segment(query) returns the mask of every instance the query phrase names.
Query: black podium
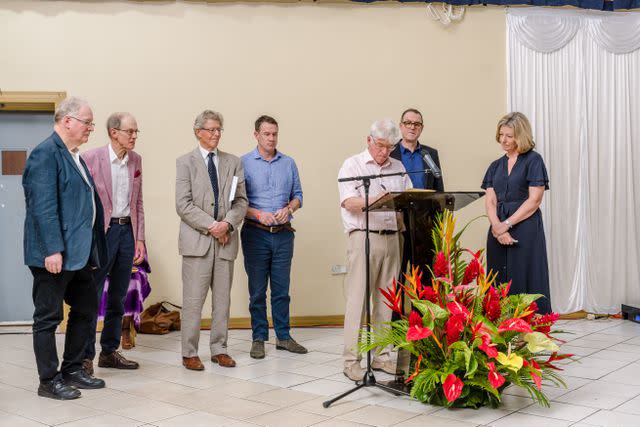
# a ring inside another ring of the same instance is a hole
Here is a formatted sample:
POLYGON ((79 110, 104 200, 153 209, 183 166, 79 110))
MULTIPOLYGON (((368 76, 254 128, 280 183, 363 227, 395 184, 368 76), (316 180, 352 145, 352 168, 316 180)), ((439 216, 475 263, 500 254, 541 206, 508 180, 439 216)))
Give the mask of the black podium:
MULTIPOLYGON (((437 215, 445 210, 456 211, 464 207, 483 196, 486 192, 437 192, 430 190, 413 189, 400 192, 390 192, 379 199, 368 208, 370 212, 379 211, 399 211, 403 212, 406 230, 404 234, 405 238, 404 251, 409 252, 409 256, 403 256, 411 265, 420 267, 423 272, 427 272, 426 265, 431 266, 434 256, 434 251, 431 232, 437 215)), ((409 394, 410 386, 404 384, 404 379, 409 373, 411 364, 410 355, 406 350, 399 350, 398 357, 396 379, 385 384, 403 393, 409 394)), ((403 310, 406 315, 410 315, 411 307, 403 298, 403 310)), ((406 269, 408 265, 402 265, 402 272, 406 269)))

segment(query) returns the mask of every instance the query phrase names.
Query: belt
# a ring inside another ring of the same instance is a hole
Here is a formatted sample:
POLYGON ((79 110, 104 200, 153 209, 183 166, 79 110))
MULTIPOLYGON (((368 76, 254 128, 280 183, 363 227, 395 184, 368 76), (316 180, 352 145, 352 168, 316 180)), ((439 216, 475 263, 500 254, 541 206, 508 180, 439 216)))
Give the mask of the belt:
MULTIPOLYGON (((370 233, 374 233, 382 235, 389 235, 394 234, 398 232, 398 230, 369 230, 370 233)), ((351 232, 358 231, 366 232, 366 230, 362 229, 356 229, 351 231, 351 232)))
POLYGON ((131 222, 131 218, 129 217, 122 217, 118 218, 111 218, 110 223, 111 224, 116 224, 121 225, 130 224, 131 222))
POLYGON ((283 224, 272 226, 267 226, 257 222, 249 220, 244 220, 244 224, 249 226, 261 229, 273 234, 278 233, 284 230, 287 230, 295 233, 295 229, 292 227, 290 222, 283 224))

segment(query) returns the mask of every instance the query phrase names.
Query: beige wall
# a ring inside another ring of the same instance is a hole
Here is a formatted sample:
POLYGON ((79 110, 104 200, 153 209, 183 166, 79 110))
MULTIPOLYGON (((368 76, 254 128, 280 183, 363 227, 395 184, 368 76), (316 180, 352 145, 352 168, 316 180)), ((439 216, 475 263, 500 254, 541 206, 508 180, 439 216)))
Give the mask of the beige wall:
MULTIPOLYGON (((160 3, 31 1, 2 0, 0 8, 0 90, 60 90, 87 98, 93 105, 98 128, 87 147, 94 147, 107 142, 103 125, 109 113, 122 109, 135 113, 142 132, 136 150, 143 155, 147 239, 153 271, 151 300, 181 301, 180 259, 177 253, 178 219, 174 209, 175 158, 196 146, 190 129, 196 114, 206 107, 223 112, 226 121, 221 149, 240 155, 253 149, 252 123, 261 112, 273 115, 280 121, 280 150, 294 157, 299 167, 305 196, 304 206, 293 222, 298 231, 292 277, 292 316, 343 314, 342 276, 331 276, 330 266, 345 262, 345 241, 338 209, 336 175, 343 159, 363 149, 369 125, 375 118, 397 117, 406 106, 422 109, 426 123, 422 141, 439 149, 447 190, 478 190, 488 163, 500 154, 492 139, 495 123, 506 107, 505 32, 504 10, 497 8, 470 8, 462 22, 446 27, 429 19, 423 5, 378 4, 374 5, 298 3, 292 4, 210 4, 168 1, 160 3)), ((232 317, 248 316, 246 277, 239 257, 232 294, 232 317)), ((465 242, 473 248, 484 246, 485 219, 470 230, 465 242)), ((461 212, 460 222, 484 212, 481 201, 461 212)))

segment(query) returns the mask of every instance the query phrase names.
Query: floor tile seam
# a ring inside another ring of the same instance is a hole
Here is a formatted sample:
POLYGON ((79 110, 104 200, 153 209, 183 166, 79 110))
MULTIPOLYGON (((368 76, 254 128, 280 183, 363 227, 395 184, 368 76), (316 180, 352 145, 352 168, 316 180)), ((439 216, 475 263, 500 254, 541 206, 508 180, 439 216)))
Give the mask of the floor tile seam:
POLYGON ((15 388, 32 393, 35 395, 37 395, 36 391, 31 387, 27 388, 26 386, 20 386, 13 384, 8 383, 0 381, 3 385, 9 386, 15 388))
POLYGON ((253 417, 244 419, 243 421, 247 421, 253 423, 252 419, 264 416, 279 411, 283 409, 291 409, 296 412, 301 412, 305 414, 320 416, 325 417, 325 419, 317 423, 306 425, 307 426, 311 426, 317 424, 321 422, 325 422, 331 419, 336 418, 334 417, 329 417, 318 414, 313 413, 309 413, 305 411, 302 411, 296 408, 286 407, 282 407, 255 416, 253 417))
MULTIPOLYGON (((181 414, 170 416, 164 418, 156 419, 152 421, 146 421, 140 420, 133 418, 130 416, 123 415, 117 412, 114 412, 110 413, 110 414, 125 418, 130 419, 137 422, 146 423, 154 423, 162 421, 165 421, 169 419, 190 414, 194 412, 197 412, 198 410, 192 408, 188 408, 184 407, 184 409, 188 409, 188 412, 183 413, 181 414)), ((171 404, 174 406, 178 406, 179 405, 171 404)), ((165 403, 167 402, 163 402, 161 403, 165 403)))
MULTIPOLYGON (((61 423, 54 424, 50 424, 44 423, 36 419, 24 415, 14 414, 38 423, 49 426, 62 426, 67 423, 76 422, 90 418, 103 415, 110 414, 107 412, 102 410, 94 409, 96 411, 101 412, 98 414, 94 414, 87 416, 83 416, 79 418, 75 418, 61 423)), ((65 401, 59 401, 64 404, 65 401)), ((60 405, 61 407, 65 405, 60 405)), ((136 419, 132 421, 137 421, 136 419)), ((89 408, 92 409, 94 408, 89 408)))
POLYGON ((31 419, 24 416, 9 412, 4 410, 0 410, 0 413, 5 413, 5 414, 20 418, 21 418, 37 423, 38 425, 47 426, 52 426, 49 424, 47 424, 31 419))
MULTIPOLYGON (((640 393, 639 393, 634 396, 623 402, 613 408, 609 409, 612 411, 614 411, 621 406, 635 399, 640 396, 640 393)), ((633 414, 631 415, 636 415, 640 416, 640 414, 633 414)), ((618 412, 626 413, 627 412, 619 411, 618 412)))
MULTIPOLYGON (((598 408, 590 407, 578 404, 571 403, 570 405, 574 406, 578 406, 582 408, 591 409, 596 411, 583 417, 576 421, 569 420, 558 418, 552 416, 548 416, 536 414, 530 414, 525 412, 521 412, 525 414, 539 416, 544 418, 548 418, 556 420, 568 422, 573 423, 578 423, 591 416, 595 414, 597 411, 602 410, 602 408, 598 408)), ((564 402, 559 402, 557 403, 563 403, 568 404, 570 403, 564 402)), ((520 412, 521 410, 517 411, 520 412)), ((522 408, 525 409, 527 408, 522 408)))

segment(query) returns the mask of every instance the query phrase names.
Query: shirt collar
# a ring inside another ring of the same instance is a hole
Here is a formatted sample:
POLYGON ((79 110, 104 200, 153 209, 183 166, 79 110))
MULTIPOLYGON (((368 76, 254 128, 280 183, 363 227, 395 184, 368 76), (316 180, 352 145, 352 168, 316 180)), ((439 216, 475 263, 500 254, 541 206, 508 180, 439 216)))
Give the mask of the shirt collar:
MULTIPOLYGON (((202 156, 206 161, 209 154, 209 151, 205 149, 199 144, 198 147, 202 156)), ((218 152, 217 147, 212 151, 215 155, 216 156, 218 156, 218 152)))
MULTIPOLYGON (((267 160, 263 159, 258 149, 258 147, 257 147, 253 150, 252 155, 253 153, 253 158, 257 160, 259 159, 267 161, 267 160)), ((268 161, 272 161, 271 162, 281 158, 281 154, 280 153, 276 148, 275 155, 271 160, 268 161)))
POLYGON ((402 144, 402 140, 400 140, 399 144, 401 153, 404 154, 411 154, 416 152, 420 153, 421 149, 421 146, 419 142, 418 143, 417 141, 416 150, 412 152, 408 149, 402 144))
POLYGON ((119 160, 111 145, 112 144, 108 144, 108 149, 109 153, 110 163, 126 164, 128 163, 128 153, 125 153, 125 154, 122 160, 119 160))
POLYGON ((362 159, 365 163, 372 163, 377 166, 382 167, 386 167, 390 165, 390 157, 381 165, 378 164, 373 158, 368 149, 366 149, 361 153, 362 159))

